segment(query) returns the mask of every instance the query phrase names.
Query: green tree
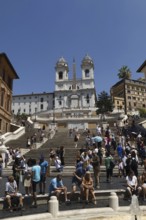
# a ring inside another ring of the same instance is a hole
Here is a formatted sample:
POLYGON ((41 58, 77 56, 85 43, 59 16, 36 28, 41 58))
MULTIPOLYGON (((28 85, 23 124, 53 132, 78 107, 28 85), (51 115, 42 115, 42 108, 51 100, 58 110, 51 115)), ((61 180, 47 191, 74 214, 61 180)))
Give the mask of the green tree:
POLYGON ((112 101, 111 96, 109 96, 107 92, 103 91, 98 95, 97 103, 96 104, 97 108, 98 108, 96 112, 98 113, 96 114, 104 114, 108 112, 112 112, 113 110, 113 105, 112 101))
POLYGON ((140 117, 145 118, 146 118, 146 109, 144 108, 140 108, 138 109, 139 111, 140 117))
POLYGON ((122 66, 118 71, 119 71, 118 74, 119 79, 130 79, 131 77, 131 73, 130 69, 126 66, 122 66))

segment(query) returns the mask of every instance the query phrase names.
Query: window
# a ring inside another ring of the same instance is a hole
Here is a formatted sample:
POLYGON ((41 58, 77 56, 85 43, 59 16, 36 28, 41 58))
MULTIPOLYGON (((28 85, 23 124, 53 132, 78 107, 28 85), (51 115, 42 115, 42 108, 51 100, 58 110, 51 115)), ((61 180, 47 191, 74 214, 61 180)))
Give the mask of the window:
POLYGON ((42 103, 40 107, 41 109, 42 111, 43 109, 43 105, 42 103))
POLYGON ((59 101, 59 105, 61 106, 62 105, 62 101, 59 101))
POLYGON ((40 101, 43 102, 44 100, 44 98, 41 98, 40 101))
POLYGON ((117 101, 117 104, 119 104, 119 101, 117 101))
POLYGON ((10 97, 8 95, 7 100, 6 110, 9 111, 10 109, 10 97))
POLYGON ((63 79, 63 72, 61 70, 59 73, 59 80, 63 79))
POLYGON ((86 69, 85 72, 85 77, 89 77, 89 69, 86 69))
POLYGON ((87 94, 86 99, 87 104, 91 103, 90 102, 89 94, 87 94))
POLYGON ((4 94, 5 94, 4 90, 2 90, 1 95, 1 105, 3 108, 4 104, 4 94))
POLYGON ((128 96, 128 99, 131 99, 131 96, 128 96))

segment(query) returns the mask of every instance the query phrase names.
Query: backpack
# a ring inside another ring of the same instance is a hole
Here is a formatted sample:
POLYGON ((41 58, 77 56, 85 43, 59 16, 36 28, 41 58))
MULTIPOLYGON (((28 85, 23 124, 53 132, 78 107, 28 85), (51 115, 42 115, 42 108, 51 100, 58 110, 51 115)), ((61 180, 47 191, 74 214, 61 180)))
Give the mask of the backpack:
POLYGON ((138 164, 136 160, 137 159, 132 158, 131 161, 131 162, 130 166, 132 170, 134 170, 138 168, 138 164))
POLYGON ((115 163, 112 159, 110 162, 110 168, 113 169, 114 169, 115 165, 115 163))

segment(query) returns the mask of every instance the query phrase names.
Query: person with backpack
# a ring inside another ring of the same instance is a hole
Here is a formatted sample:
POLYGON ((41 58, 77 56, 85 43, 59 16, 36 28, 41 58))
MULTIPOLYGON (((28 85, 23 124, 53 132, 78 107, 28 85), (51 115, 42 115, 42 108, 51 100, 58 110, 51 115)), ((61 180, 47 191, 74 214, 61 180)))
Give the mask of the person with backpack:
POLYGON ((106 152, 106 156, 105 161, 106 172, 107 182, 111 182, 111 180, 113 173, 113 169, 115 167, 110 165, 115 163, 111 163, 113 162, 113 158, 109 152, 106 152))
POLYGON ((131 169, 134 173, 137 178, 138 176, 138 161, 136 159, 136 155, 135 151, 132 151, 131 154, 131 160, 130 167, 131 169))

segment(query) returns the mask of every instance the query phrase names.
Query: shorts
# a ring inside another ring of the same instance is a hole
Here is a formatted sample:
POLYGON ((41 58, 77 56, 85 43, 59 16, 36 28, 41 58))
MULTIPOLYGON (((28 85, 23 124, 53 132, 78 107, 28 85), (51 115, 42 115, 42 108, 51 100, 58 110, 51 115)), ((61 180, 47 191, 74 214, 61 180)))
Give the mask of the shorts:
POLYGON ((41 183, 45 183, 46 181, 46 174, 41 174, 40 181, 41 183))
POLYGON ((17 197, 21 197, 22 195, 22 194, 17 192, 15 196, 13 196, 10 194, 11 195, 6 195, 6 198, 17 197))
POLYGON ((36 187, 37 185, 40 181, 37 182, 33 181, 32 182, 32 190, 35 194, 36 190, 36 187))

